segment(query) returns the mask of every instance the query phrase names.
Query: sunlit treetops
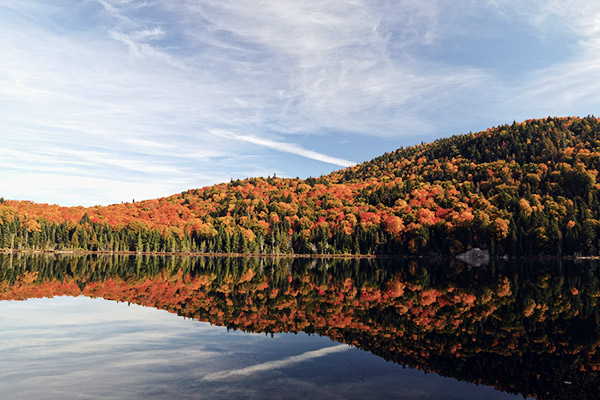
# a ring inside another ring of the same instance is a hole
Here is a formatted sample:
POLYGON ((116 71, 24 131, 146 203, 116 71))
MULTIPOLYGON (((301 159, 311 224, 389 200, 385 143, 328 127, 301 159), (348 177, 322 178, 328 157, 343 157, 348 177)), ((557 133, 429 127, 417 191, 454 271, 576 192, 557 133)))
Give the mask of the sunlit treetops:
POLYGON ((152 251, 188 251, 242 253, 373 254, 452 254, 474 247, 486 248, 494 254, 599 255, 600 207, 597 178, 600 167, 600 123, 595 117, 532 120, 501 126, 481 132, 455 136, 385 154, 371 161, 320 177, 303 180, 273 177, 239 180, 188 191, 165 198, 100 207, 63 207, 20 201, 4 201, 0 206, 0 247, 64 249, 152 251))

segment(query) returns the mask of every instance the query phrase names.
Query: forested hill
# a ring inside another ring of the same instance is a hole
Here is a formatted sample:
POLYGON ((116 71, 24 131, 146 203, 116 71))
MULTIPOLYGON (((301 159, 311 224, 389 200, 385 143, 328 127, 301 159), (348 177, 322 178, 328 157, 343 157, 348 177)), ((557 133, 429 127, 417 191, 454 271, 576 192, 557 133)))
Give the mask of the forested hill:
POLYGON ((0 248, 79 249, 103 251, 189 251, 235 253, 370 254, 455 254, 472 247, 488 248, 494 255, 598 255, 600 251, 600 205, 596 180, 600 164, 600 121, 593 117, 581 118, 552 118, 515 123, 476 133, 455 136, 385 154, 371 161, 318 178, 299 179, 253 178, 192 190, 166 198, 102 207, 63 207, 15 201, 2 201, 0 205, 0 248))

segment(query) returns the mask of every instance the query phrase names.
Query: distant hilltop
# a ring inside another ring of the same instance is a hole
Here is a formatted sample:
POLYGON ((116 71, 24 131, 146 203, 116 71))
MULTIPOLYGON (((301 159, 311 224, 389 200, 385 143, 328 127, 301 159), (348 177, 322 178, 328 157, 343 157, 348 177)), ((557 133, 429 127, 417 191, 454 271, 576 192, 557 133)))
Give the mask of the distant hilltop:
POLYGON ((472 248, 486 249, 492 256, 514 255, 547 256, 598 256, 600 252, 600 207, 597 178, 600 167, 600 123, 596 117, 536 119, 492 128, 482 132, 459 135, 387 153, 370 161, 317 178, 289 179, 274 177, 237 180, 158 199, 99 207, 64 207, 22 201, 0 200, 0 248, 10 251, 34 249, 51 251, 148 252, 181 252, 250 254, 365 255, 454 255, 472 248))

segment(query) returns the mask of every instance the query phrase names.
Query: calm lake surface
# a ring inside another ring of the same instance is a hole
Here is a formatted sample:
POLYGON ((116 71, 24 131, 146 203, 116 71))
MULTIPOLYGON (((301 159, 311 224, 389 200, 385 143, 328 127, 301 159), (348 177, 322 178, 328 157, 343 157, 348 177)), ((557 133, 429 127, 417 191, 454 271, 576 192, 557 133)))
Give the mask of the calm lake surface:
POLYGON ((402 399, 597 399, 599 394, 600 346, 600 263, 499 261, 478 269, 461 263, 396 260, 309 260, 293 259, 62 256, 0 256, 0 398, 5 399, 163 399, 230 398, 402 399))

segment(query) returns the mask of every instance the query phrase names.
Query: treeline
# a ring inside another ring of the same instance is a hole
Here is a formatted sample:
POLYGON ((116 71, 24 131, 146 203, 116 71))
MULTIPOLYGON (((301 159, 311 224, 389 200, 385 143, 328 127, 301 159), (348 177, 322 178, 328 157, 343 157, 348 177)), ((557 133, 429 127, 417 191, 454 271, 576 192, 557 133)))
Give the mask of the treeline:
POLYGON ((189 251, 222 253, 385 254, 455 254, 473 247, 487 248, 493 255, 546 255, 551 256, 600 255, 600 203, 597 178, 600 167, 600 122, 595 117, 573 118, 533 120, 501 126, 482 132, 456 136, 386 154, 371 161, 318 178, 301 179, 253 178, 192 190, 166 198, 100 207, 63 207, 19 201, 0 201, 0 248, 80 249, 104 251, 189 251))
POLYGON ((221 227, 215 234, 205 235, 196 231, 177 233, 144 227, 134 223, 121 228, 114 228, 105 223, 82 222, 88 219, 87 213, 78 224, 58 223, 54 221, 40 220, 38 229, 30 231, 26 222, 17 217, 11 221, 0 224, 0 248, 11 250, 57 250, 61 251, 76 250, 104 252, 137 252, 166 253, 179 252, 259 254, 393 254, 401 252, 401 245, 393 236, 374 227, 366 231, 360 224, 350 235, 340 231, 329 232, 325 229, 318 229, 309 241, 305 236, 296 233, 288 234, 291 229, 288 221, 273 223, 266 237, 260 234, 251 240, 240 232, 229 233, 221 227))

